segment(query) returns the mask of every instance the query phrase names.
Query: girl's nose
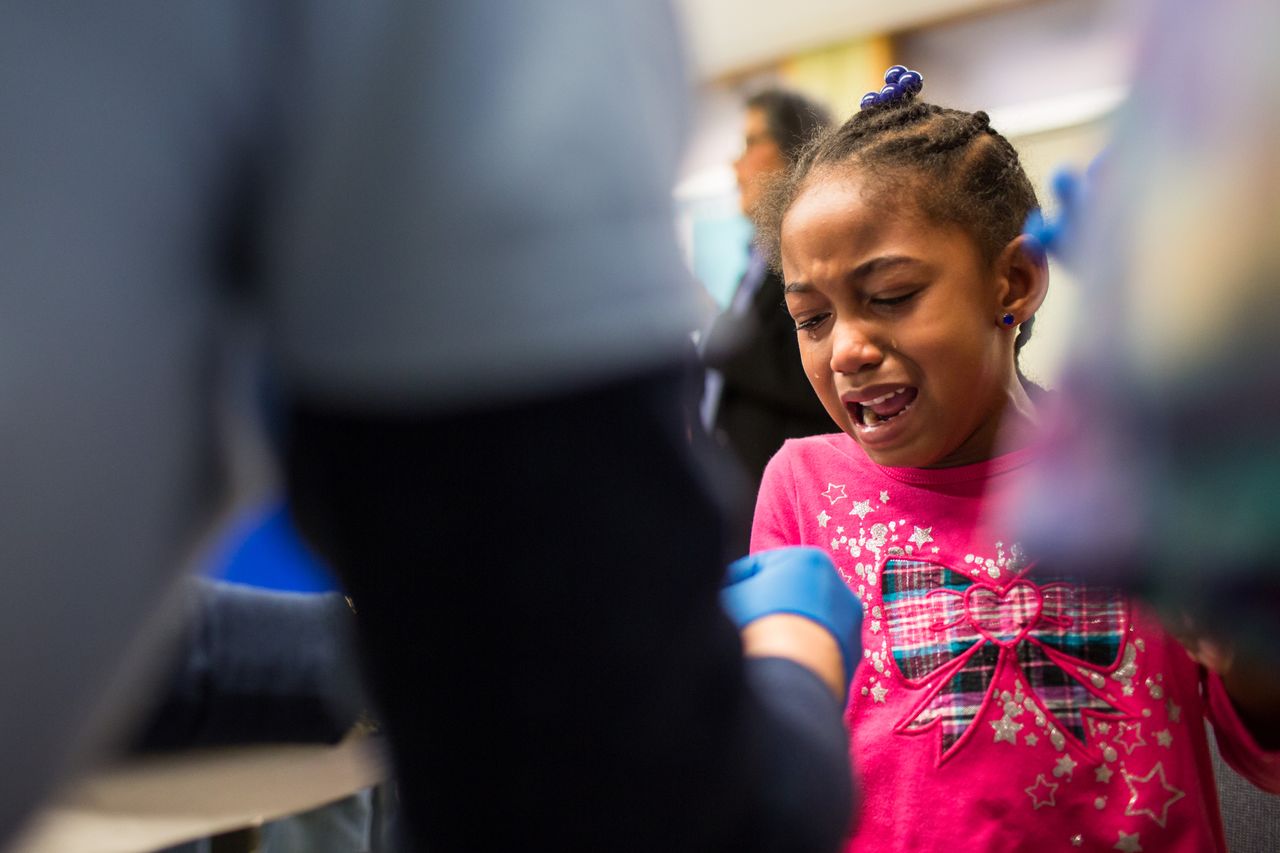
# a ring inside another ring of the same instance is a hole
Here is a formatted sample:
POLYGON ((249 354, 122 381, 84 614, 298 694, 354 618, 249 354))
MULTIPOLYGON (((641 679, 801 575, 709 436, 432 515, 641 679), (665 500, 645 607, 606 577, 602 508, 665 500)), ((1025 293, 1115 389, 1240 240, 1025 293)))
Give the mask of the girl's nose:
POLYGON ((834 373, 852 374, 869 367, 874 367, 882 361, 884 356, 883 350, 876 342, 872 331, 863 324, 855 321, 847 321, 837 325, 833 332, 833 345, 831 359, 831 367, 834 373))

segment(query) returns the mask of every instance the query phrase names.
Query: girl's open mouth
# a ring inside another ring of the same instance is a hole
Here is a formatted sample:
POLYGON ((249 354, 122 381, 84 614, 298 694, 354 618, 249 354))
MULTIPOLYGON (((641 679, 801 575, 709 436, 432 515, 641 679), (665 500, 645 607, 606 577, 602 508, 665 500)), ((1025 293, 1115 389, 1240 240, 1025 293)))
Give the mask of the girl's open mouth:
POLYGON ((885 425, 910 409, 919 391, 913 387, 902 387, 874 399, 861 403, 850 403, 848 407, 855 423, 863 428, 872 429, 885 425))

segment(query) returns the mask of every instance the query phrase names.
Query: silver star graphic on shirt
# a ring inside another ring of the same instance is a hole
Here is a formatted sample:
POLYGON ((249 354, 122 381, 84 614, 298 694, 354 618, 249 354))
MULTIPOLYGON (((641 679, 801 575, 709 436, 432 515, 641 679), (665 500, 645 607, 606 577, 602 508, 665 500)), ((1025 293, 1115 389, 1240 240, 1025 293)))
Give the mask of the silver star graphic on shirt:
POLYGON ((1119 730, 1115 737, 1115 741, 1125 748, 1127 755, 1132 755, 1134 750, 1149 743, 1141 735, 1141 722, 1131 724, 1125 721, 1118 722, 1119 730))
POLYGON ((825 528, 831 517, 823 509, 816 518, 818 522, 820 527, 825 528))
POLYGON ((1170 699, 1167 703, 1168 715, 1170 721, 1176 723, 1180 722, 1180 718, 1181 708, 1170 699))
POLYGON ((883 503, 889 502, 890 498, 888 491, 881 491, 879 496, 879 500, 883 503))
POLYGON ((1038 737, 1033 733, 1029 733, 1031 734, 1026 735, 1024 739, 1025 743, 1029 746, 1034 746, 1038 744, 1038 737))
POLYGON ((877 684, 871 688, 870 692, 873 697, 874 702, 883 704, 888 691, 882 684, 877 684))
POLYGON ((1146 815, 1163 828, 1166 824, 1169 807, 1185 796, 1184 792, 1169 784, 1166 777, 1162 762, 1157 762, 1150 772, 1141 778, 1122 769, 1122 776, 1131 793, 1125 812, 1128 816, 1146 815))
POLYGON ((1139 839, 1139 833, 1128 834, 1121 830, 1118 831, 1119 839, 1113 849, 1124 851, 1127 853, 1141 853, 1144 849, 1141 845, 1139 839))
POLYGON ((845 486, 829 483, 827 490, 822 493, 822 496, 827 498, 831 505, 848 496, 845 493, 845 486))
POLYGON ((989 722, 994 730, 994 743, 1005 741, 1016 745, 1017 732, 1023 728, 1023 724, 1018 723, 1007 716, 998 721, 989 722))
POLYGON ((865 520, 866 515, 874 511, 870 500, 864 500, 860 501, 856 501, 849 513, 851 515, 857 515, 861 520, 865 520))
POLYGON ((1035 784, 1023 790, 1032 798, 1033 809, 1037 810, 1043 806, 1055 807, 1055 793, 1059 785, 1055 783, 1049 783, 1043 774, 1038 774, 1035 784))
POLYGON ((1113 773, 1112 769, 1104 765, 1096 768, 1095 773, 1095 780, 1101 783, 1109 783, 1112 777, 1113 773))
POLYGON ((927 543, 933 541, 931 534, 932 527, 923 528, 918 526, 914 526, 914 531, 908 541, 912 542, 921 547, 927 543))
POLYGON ((1067 776, 1070 777, 1078 763, 1068 755, 1064 754, 1059 758, 1053 771, 1053 775, 1057 777, 1067 776))
POLYGON ((1156 740, 1159 746, 1167 748, 1171 747, 1172 741, 1172 736, 1169 730, 1166 729, 1156 733, 1156 740))

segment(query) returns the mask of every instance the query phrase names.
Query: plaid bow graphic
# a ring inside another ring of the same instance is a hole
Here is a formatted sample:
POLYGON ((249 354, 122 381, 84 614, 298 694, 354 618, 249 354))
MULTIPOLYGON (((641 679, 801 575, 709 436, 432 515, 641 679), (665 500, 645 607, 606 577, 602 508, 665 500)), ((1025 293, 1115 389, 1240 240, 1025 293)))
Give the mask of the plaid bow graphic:
POLYGON ((1084 712, 1113 717, 1127 716, 1088 684, 1089 675, 1080 673, 1081 665, 1105 673, 1117 667, 1128 618, 1124 600, 1114 589, 1067 584, 1063 579, 1037 576, 1038 584, 1026 579, 1026 572, 998 586, 978 582, 942 565, 918 560, 888 559, 882 570, 882 593, 889 639, 896 665, 910 686, 926 688, 922 699, 897 727, 900 732, 917 733, 938 724, 942 737, 940 761, 947 760, 995 695, 996 676, 1005 666, 1019 667, 1031 700, 1067 734, 1084 744, 1084 712))

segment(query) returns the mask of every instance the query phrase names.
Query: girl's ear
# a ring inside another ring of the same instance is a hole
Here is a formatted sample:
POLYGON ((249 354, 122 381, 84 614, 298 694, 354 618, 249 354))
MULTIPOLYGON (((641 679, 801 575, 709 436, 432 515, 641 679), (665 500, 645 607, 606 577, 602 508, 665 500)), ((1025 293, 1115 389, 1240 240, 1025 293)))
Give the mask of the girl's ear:
POLYGON ((1048 286, 1048 272, 1046 255, 1038 241, 1027 235, 1020 235, 1005 246, 996 262, 996 272, 1000 282, 998 312, 1013 314, 1019 323, 1029 318, 1039 309, 1045 298, 1048 286))

